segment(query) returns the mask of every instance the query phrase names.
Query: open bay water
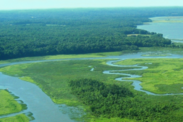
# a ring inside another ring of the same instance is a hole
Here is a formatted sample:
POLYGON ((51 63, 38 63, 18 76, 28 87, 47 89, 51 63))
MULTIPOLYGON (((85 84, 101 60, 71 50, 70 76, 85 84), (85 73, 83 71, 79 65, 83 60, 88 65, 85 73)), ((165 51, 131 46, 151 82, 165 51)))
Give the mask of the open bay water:
MULTIPOLYGON (((179 22, 182 21, 183 21, 183 19, 181 18, 175 18, 171 21, 175 21, 173 22, 151 22, 147 24, 142 25, 138 25, 137 28, 140 29, 146 30, 150 32, 154 32, 158 33, 163 34, 163 37, 169 39, 171 39, 173 43, 174 42, 178 42, 183 43, 183 22, 179 22)), ((168 18, 166 17, 153 17, 155 18, 151 18, 149 19, 156 21, 161 20, 165 20, 168 18)))

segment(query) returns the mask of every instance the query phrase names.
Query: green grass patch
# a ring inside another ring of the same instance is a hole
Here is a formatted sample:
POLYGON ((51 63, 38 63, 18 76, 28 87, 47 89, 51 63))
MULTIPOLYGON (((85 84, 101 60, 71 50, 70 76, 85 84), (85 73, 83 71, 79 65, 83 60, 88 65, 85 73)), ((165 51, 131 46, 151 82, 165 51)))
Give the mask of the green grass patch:
POLYGON ((98 57, 113 56, 118 55, 122 55, 123 53, 122 51, 118 51, 116 52, 105 52, 97 53, 81 54, 77 54, 63 55, 65 54, 59 55, 51 55, 45 56, 29 57, 19 58, 15 59, 5 60, 1 60, 0 63, 1 64, 12 62, 27 61, 42 60, 47 60, 56 59, 60 59, 75 58, 87 58, 98 57))
POLYGON ((182 77, 183 69, 182 71, 183 65, 183 59, 129 59, 116 63, 118 64, 127 65, 131 65, 138 64, 144 66, 148 66, 149 68, 145 70, 139 71, 128 71, 127 73, 135 74, 139 74, 143 76, 140 78, 133 78, 133 79, 142 81, 141 86, 142 84, 143 89, 156 93, 161 93, 159 94, 168 93, 179 93, 183 92, 183 80, 182 82, 183 76, 182 77))
POLYGON ((8 61, 0 61, 0 64, 4 64, 9 62, 8 61))
POLYGON ((19 112, 23 110, 24 108, 25 110, 25 106, 18 103, 14 98, 15 97, 11 95, 8 91, 4 90, 0 90, 0 115, 5 115, 7 114, 19 112))
POLYGON ((24 114, 20 114, 12 117, 5 118, 1 118, 0 121, 1 122, 29 122, 29 118, 24 114))

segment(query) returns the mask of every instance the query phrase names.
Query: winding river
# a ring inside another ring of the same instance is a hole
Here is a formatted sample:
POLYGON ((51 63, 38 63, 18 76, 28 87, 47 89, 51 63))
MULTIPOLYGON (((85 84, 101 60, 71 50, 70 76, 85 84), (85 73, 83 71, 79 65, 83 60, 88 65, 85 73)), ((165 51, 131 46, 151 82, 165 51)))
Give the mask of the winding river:
POLYGON ((111 66, 124 67, 137 67, 135 68, 124 70, 107 70, 102 72, 105 74, 111 74, 115 75, 113 74, 119 75, 123 75, 123 76, 125 75, 126 77, 120 77, 115 79, 115 80, 120 81, 127 81, 132 82, 132 86, 134 86, 134 89, 138 91, 145 92, 146 94, 159 96, 174 95, 183 95, 183 93, 178 93, 176 94, 174 93, 170 94, 172 93, 168 94, 156 94, 152 92, 147 91, 142 89, 142 86, 140 85, 141 83, 141 81, 135 80, 128 80, 124 78, 138 78, 143 76, 130 74, 123 73, 119 73, 117 72, 125 71, 136 70, 136 71, 140 70, 144 70, 148 68, 149 67, 144 66, 132 65, 124 66, 126 65, 117 65, 113 64, 119 61, 123 61, 121 60, 119 60, 117 61, 110 61, 106 63, 111 66))
MULTIPOLYGON (((34 118, 36 119, 31 122, 73 122, 75 121, 71 119, 68 114, 64 114, 59 110, 59 106, 54 103, 53 102, 50 98, 50 97, 45 94, 39 87, 32 83, 21 80, 17 77, 14 77, 6 75, 2 73, 0 73, 0 89, 7 89, 13 94, 21 98, 18 99, 22 101, 27 105, 27 110, 20 112, 21 113, 25 113, 29 112, 33 113, 34 118)), ((173 54, 169 56, 163 57, 145 57, 141 55, 144 53, 135 53, 131 54, 127 54, 119 56, 112 56, 97 58, 85 58, 65 59, 48 60, 30 61, 26 61, 3 64, 0 64, 0 67, 3 67, 18 64, 32 63, 43 62, 53 61, 72 60, 78 60, 99 59, 111 59, 112 61, 108 61, 107 64, 112 66, 121 67, 128 67, 130 66, 117 65, 113 64, 118 61, 127 59, 144 58, 183 58, 183 56, 181 55, 175 55, 173 54), (117 60, 114 61, 114 59, 119 59, 117 60)), ((148 91, 143 90, 141 86, 140 85, 141 82, 136 80, 128 80, 134 82, 133 83, 134 89, 140 91, 153 95, 157 95, 159 94, 155 94, 148 91)), ((118 74, 125 75, 128 77, 140 77, 142 76, 122 73, 115 73, 112 71, 128 71, 126 70, 108 70, 110 71, 105 71, 102 73, 107 74, 118 74)), ((143 70, 149 68, 144 66, 133 65, 131 65, 139 68, 134 69, 127 69, 130 70, 143 70)), ((127 81, 127 80, 123 80, 124 76, 123 78, 116 78, 116 80, 121 81, 127 81)), ((12 115, 0 116, 0 118, 5 117, 7 117, 15 115, 17 114, 10 114, 12 115)), ((176 95, 174 94, 163 94, 166 95, 176 95)), ((94 71, 95 69, 93 68, 89 71, 94 71)), ((63 105, 66 107, 68 106, 63 105)))

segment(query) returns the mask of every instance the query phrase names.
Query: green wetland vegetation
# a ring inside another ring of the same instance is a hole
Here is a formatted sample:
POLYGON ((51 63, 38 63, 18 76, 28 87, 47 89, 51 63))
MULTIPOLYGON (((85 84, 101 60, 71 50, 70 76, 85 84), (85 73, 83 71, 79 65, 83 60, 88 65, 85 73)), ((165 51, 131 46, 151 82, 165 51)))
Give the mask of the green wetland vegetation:
POLYGON ((52 55, 42 56, 32 57, 28 57, 20 58, 5 60, 1 60, 0 63, 1 64, 16 62, 27 61, 45 60, 61 59, 66 59, 81 58, 92 58, 111 56, 115 56, 124 54, 130 51, 131 50, 124 50, 126 51, 122 51, 108 52, 93 53, 83 54, 68 54, 52 55))
POLYGON ((156 93, 162 94, 165 93, 179 93, 183 92, 182 74, 183 70, 182 71, 183 63, 183 59, 129 59, 117 63, 117 64, 128 65, 133 65, 137 64, 141 66, 148 66, 149 68, 145 70, 137 71, 128 71, 124 73, 126 73, 142 75, 142 77, 134 79, 138 80, 142 81, 141 86, 142 84, 143 89, 156 93))
MULTIPOLYGON (((24 104, 20 104, 16 101, 14 96, 13 96, 6 90, 0 90, 0 116, 10 114, 19 112, 27 108, 26 107, 24 104)), ((29 118, 24 114, 18 114, 18 115, 10 117, 4 118, 0 118, 0 121, 1 122, 29 122, 29 118)))
POLYGON ((11 117, 4 118, 0 119, 0 122, 29 122, 29 118, 25 115, 24 114, 21 114, 11 117))

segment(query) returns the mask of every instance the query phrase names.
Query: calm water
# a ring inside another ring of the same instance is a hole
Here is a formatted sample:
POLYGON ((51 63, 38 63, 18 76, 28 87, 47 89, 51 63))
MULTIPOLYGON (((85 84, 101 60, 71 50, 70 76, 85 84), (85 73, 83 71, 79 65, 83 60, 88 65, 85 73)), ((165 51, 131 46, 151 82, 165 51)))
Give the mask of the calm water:
MULTIPOLYGON (((170 40, 178 42, 183 42, 183 41, 175 40, 173 39, 183 39, 183 23, 171 23, 165 22, 167 23, 150 23, 146 25, 138 25, 137 27, 138 29, 142 29, 152 32, 153 32, 164 34, 162 35, 166 38, 172 39, 170 40)), ((156 20, 160 20, 164 18, 162 17, 163 18, 159 17, 153 17, 155 18, 151 18, 149 19, 156 20)))
MULTIPOLYGON (((26 104, 28 108, 25 112, 32 112, 35 118, 34 122, 73 122, 73 120, 71 120, 67 114, 63 114, 59 109, 53 102, 39 87, 34 84, 18 79, 20 78, 10 76, 0 73, 0 85, 2 89, 7 89, 17 96, 20 97, 20 101, 21 100, 26 104)), ((23 112, 20 113, 24 113, 24 110, 23 112)), ((15 114, 10 115, 11 116, 15 114)), ((2 115, 1 119, 3 117, 2 115)))

